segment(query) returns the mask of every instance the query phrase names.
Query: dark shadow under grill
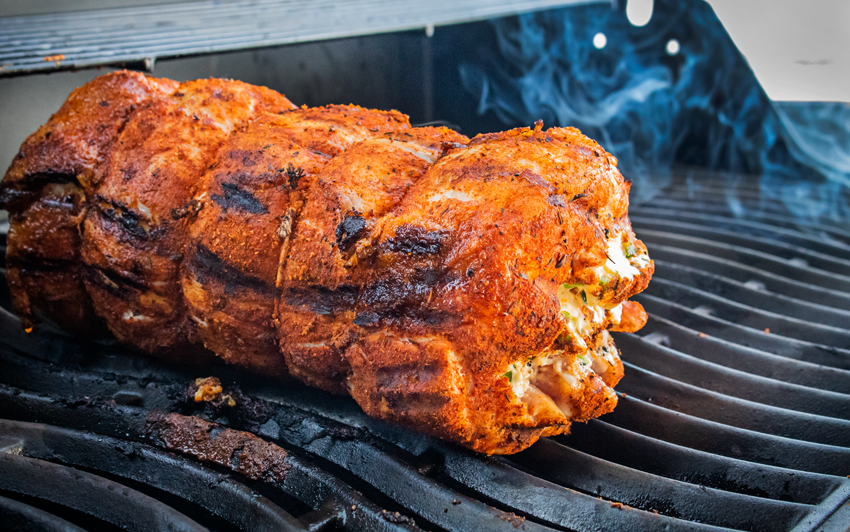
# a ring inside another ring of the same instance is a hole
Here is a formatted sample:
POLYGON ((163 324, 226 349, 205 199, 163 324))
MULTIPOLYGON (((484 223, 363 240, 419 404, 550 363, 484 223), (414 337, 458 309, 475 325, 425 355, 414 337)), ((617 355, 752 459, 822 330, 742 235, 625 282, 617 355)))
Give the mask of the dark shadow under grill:
POLYGON ((655 530, 846 531, 850 526, 850 262, 850 231, 824 223, 801 230, 784 208, 758 197, 758 190, 737 189, 739 200, 761 208, 746 218, 732 216, 722 187, 702 183, 697 201, 684 183, 672 187, 649 205, 632 208, 632 223, 658 265, 648 292, 637 297, 651 315, 640 335, 616 335, 626 367, 615 412, 573 428, 571 435, 547 439, 512 457, 486 457, 367 418, 353 401, 325 394, 294 382, 270 381, 223 366, 190 369, 140 357, 111 344, 81 344, 42 326, 28 336, 13 315, 0 308, 0 418, 0 510, 13 529, 63 530, 123 528, 133 530, 515 530, 638 531, 655 530), (251 431, 280 451, 279 474, 251 473, 254 463, 241 446, 225 459, 205 455, 200 441, 177 448, 149 427, 153 412, 171 412, 181 420, 201 418, 212 441, 230 429, 251 431), (239 399, 237 407, 198 405, 185 395, 189 383, 213 374, 239 399))

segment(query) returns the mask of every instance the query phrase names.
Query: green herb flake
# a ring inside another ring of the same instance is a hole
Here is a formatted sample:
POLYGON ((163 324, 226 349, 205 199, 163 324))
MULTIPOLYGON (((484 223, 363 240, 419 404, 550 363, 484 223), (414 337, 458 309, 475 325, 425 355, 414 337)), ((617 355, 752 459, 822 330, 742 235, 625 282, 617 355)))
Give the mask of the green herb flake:
POLYGON ((626 258, 631 258, 637 255, 638 251, 636 247, 633 243, 629 242, 623 247, 624 254, 626 258))
POLYGON ((565 320, 567 320, 571 321, 575 324, 579 323, 578 322, 578 317, 574 316, 573 316, 567 311, 562 311, 562 315, 565 320))
POLYGON ((584 290, 582 290, 581 293, 581 297, 584 303, 587 304, 587 298, 586 294, 584 290))
POLYGON ((502 375, 505 376, 512 384, 512 378, 513 374, 512 370, 507 372, 502 375))
POLYGON ((574 288, 578 288, 582 286, 581 284, 576 284, 564 283, 563 286, 564 289, 569 290, 573 289, 574 288))
POLYGON ((599 286, 604 287, 611 281, 611 277, 606 274, 601 277, 599 282, 599 286))
POLYGON ((581 361, 583 363, 588 366, 591 364, 588 358, 584 355, 577 355, 577 356, 581 361))

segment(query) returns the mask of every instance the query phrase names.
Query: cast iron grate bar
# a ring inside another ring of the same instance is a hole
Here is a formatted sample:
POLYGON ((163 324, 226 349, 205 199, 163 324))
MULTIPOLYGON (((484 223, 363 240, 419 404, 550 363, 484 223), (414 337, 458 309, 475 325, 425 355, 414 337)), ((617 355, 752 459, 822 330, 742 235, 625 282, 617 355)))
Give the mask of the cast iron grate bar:
MULTIPOLYGON (((791 195, 798 194, 801 190, 792 185, 778 185, 768 183, 761 175, 753 174, 748 175, 707 169, 696 167, 677 166, 674 170, 675 178, 664 192, 664 196, 673 191, 687 191, 695 196, 700 193, 712 190, 720 192, 726 191, 730 194, 740 191, 747 191, 773 199, 781 197, 785 193, 791 195)), ((850 191, 845 190, 838 193, 850 198, 850 191)))
POLYGON ((740 304, 766 311, 781 311, 782 315, 819 325, 823 325, 846 330, 850 329, 850 312, 811 302, 800 301, 795 298, 773 293, 764 289, 759 285, 743 283, 717 274, 663 260, 659 258, 654 258, 656 268, 654 276, 685 285, 740 304))
POLYGON ((726 395, 780 408, 850 420, 850 395, 826 391, 758 376, 712 363, 680 352, 663 345, 664 338, 642 337, 617 334, 615 338, 621 343, 625 353, 624 360, 637 364, 643 369, 669 377, 675 377, 677 381, 689 384, 726 395))
MULTIPOLYGON (((685 193, 691 200, 698 200, 701 194, 714 194, 732 198, 744 194, 748 194, 753 198, 782 205, 785 211, 789 212, 786 201, 793 201, 795 196, 805 202, 807 198, 806 193, 793 185, 771 185, 760 182, 759 176, 748 176, 743 179, 730 179, 723 177, 705 175, 697 180, 677 179, 663 192, 663 196, 685 193)), ((845 190, 836 192, 846 198, 850 199, 850 191, 845 190)))
POLYGON ((359 0, 353 1, 323 0, 307 3, 285 0, 209 0, 159 5, 4 18, 0 20, 0 75, 14 75, 110 65, 135 66, 151 70, 157 59, 221 52, 421 28, 431 25, 443 25, 484 19, 561 6, 588 0, 474 0, 421 2, 381 0, 359 0))
MULTIPOLYGON (((509 510, 555 525, 582 530, 602 525, 609 529, 624 530, 650 530, 665 527, 670 530, 705 530, 704 526, 688 523, 671 521, 662 516, 635 510, 605 514, 603 524, 599 519, 600 514, 618 506, 616 502, 603 500, 578 492, 556 486, 508 467, 499 469, 500 478, 492 478, 498 472, 492 460, 482 460, 480 456, 455 450, 445 445, 415 436, 367 418, 357 409, 345 410, 342 416, 338 409, 327 410, 324 403, 304 400, 303 394, 288 397, 287 405, 300 408, 311 407, 323 414, 336 417, 347 425, 366 428, 371 432, 395 444, 418 457, 428 457, 426 468, 432 468, 435 461, 440 465, 438 479, 449 480, 448 484, 461 491, 465 488, 473 491, 474 498, 484 498, 509 510), (477 464, 475 470, 482 474, 471 473, 453 465, 459 456, 466 456, 477 464)), ((355 459, 353 465, 360 467, 355 459)))
POLYGON ((0 429, 4 434, 20 438, 23 443, 21 454, 43 460, 60 461, 64 464, 97 471, 147 484, 186 499, 225 519, 239 530, 304 530, 306 525, 310 530, 317 530, 317 516, 339 513, 336 508, 329 512, 323 507, 332 506, 343 509, 358 507, 360 512, 349 512, 341 518, 357 525, 353 528, 380 529, 388 531, 419 530, 411 525, 386 521, 381 528, 374 517, 382 513, 380 509, 334 478, 299 458, 291 455, 287 457, 288 472, 286 478, 275 487, 290 496, 295 496, 323 511, 306 513, 296 520, 273 502, 240 483, 231 475, 141 443, 40 424, 0 420, 0 429), (64 449, 63 453, 57 456, 53 449, 64 449))
POLYGON ((708 254, 708 248, 703 252, 693 251, 659 243, 654 239, 654 235, 644 235, 645 241, 652 246, 653 261, 664 261, 719 276, 739 283, 751 289, 782 295, 821 306, 850 312, 850 295, 836 290, 832 287, 827 288, 807 283, 800 279, 774 274, 749 265, 708 254))
MULTIPOLYGON (((678 445, 654 438, 613 425, 602 420, 593 420, 584 425, 573 427, 569 436, 559 436, 549 441, 561 442, 566 446, 611 462, 649 473, 697 485, 754 496, 812 505, 818 505, 841 485, 843 479, 833 476, 783 468, 720 455, 678 445), (630 448, 631 452, 626 453, 622 450, 630 448)), ((543 444, 543 450, 549 449, 549 444, 543 444)))
POLYGON ((780 256, 708 239, 647 229, 639 229, 639 234, 646 237, 646 242, 655 245, 660 244, 685 251, 707 254, 715 258, 762 270, 767 273, 797 281, 805 286, 812 285, 830 290, 845 298, 850 294, 850 277, 832 272, 816 269, 799 256, 780 256))
MULTIPOLYGON (((664 198, 653 202, 654 207, 665 208, 672 210, 685 210, 689 209, 693 212, 701 212, 707 214, 723 216, 736 216, 743 220, 752 220, 788 229, 793 229, 807 235, 829 242, 847 245, 850 241, 850 234, 845 224, 827 220, 809 221, 787 213, 781 206, 772 206, 763 202, 750 202, 744 203, 733 211, 721 201, 707 201, 700 199, 698 203, 690 203, 686 200, 679 200, 664 198)), ((641 212, 638 207, 635 212, 641 212)))
MULTIPOLYGON (((390 476, 388 491, 406 487, 412 482, 419 489, 398 495, 403 499, 415 493, 414 505, 436 505, 438 512, 430 517, 449 530, 480 530, 481 517, 491 524, 488 529, 514 530, 519 523, 527 530, 534 530, 536 525, 512 514, 490 510, 490 518, 475 509, 480 503, 458 492, 449 492, 452 498, 440 497, 433 501, 434 489, 444 489, 408 466, 399 469, 398 459, 362 441, 351 441, 349 435, 341 440, 334 436, 329 422, 307 423, 300 413, 295 414, 302 421, 294 425, 279 417, 272 417, 284 431, 291 425, 297 432, 279 435, 285 439, 300 441, 306 450, 322 451, 323 457, 365 476, 390 476), (398 481, 399 475, 403 477, 400 487, 398 481)), ((6 393, 2 403, 6 410, 14 415, 26 410, 35 411, 40 418, 54 423, 67 422, 87 424, 102 428, 111 424, 102 411, 74 411, 69 421, 64 408, 57 408, 53 400, 25 393, 6 393)), ((573 524, 586 526, 601 512, 611 507, 612 503, 584 495, 567 491, 573 497, 549 499, 545 506, 550 514, 556 510, 562 514, 564 508, 583 507, 588 511, 568 516, 573 524)), ((666 518, 650 513, 645 515, 636 511, 613 513, 605 519, 615 530, 648 530, 664 524, 666 518)), ((702 526, 667 522, 672 530, 706 530, 702 526)), ((283 416, 287 418, 293 417, 292 409, 287 409, 283 416)), ((428 507, 417 510, 427 515, 428 507)), ((545 512, 539 517, 548 517, 545 512)), ((114 430, 125 430, 119 426, 114 430)))
MULTIPOLYGON (((812 267, 834 275, 846 283, 850 281, 848 274, 850 261, 845 260, 798 246, 760 236, 753 236, 739 233, 732 230, 707 226, 688 222, 645 217, 638 214, 630 217, 638 234, 644 229, 651 229, 659 231, 694 237, 709 241, 731 245, 761 252, 766 255, 784 259, 792 264, 796 264, 805 267, 812 267)), ((845 285, 839 289, 848 292, 845 285)))
MULTIPOLYGON (((314 431, 308 430, 305 436, 302 432, 300 435, 296 434, 295 438, 306 438, 310 443, 311 446, 315 440, 313 440, 315 434, 327 429, 324 427, 320 427, 318 431, 314 431)), ((61 375, 56 375, 56 382, 43 382, 42 385, 49 389, 54 389, 55 386, 61 386, 61 382, 67 382, 67 377, 61 375)), ((103 426, 107 424, 100 420, 89 419, 88 422, 93 424, 96 426, 103 426)), ((352 423, 352 424, 356 424, 354 419, 351 416, 351 412, 344 414, 343 419, 352 423)), ((91 384, 92 391, 96 391, 99 384, 97 380, 93 380, 91 384)), ((279 420, 278 424, 280 428, 288 426, 283 420, 279 420)), ((303 419, 296 425, 299 427, 299 431, 303 431, 303 419)), ((317 407, 308 397, 305 402, 309 404, 313 404, 313 408, 317 407)), ((342 457, 346 460, 351 460, 353 456, 347 456, 343 453, 342 457)), ((363 453, 356 453, 357 459, 362 459, 363 453)), ((369 423, 369 420, 365 419, 360 419, 360 423, 369 423)), ((362 416, 362 414, 357 414, 354 409, 355 416, 362 416)), ((153 384, 148 384, 148 387, 154 388, 153 384)), ((80 383, 78 382, 74 387, 79 387, 80 383)), ((351 463, 347 461, 344 461, 340 463, 351 463)), ((79 391, 87 391, 89 390, 83 389, 79 391)), ((326 452, 322 454, 334 454, 326 452)), ((32 368, 28 368, 30 373, 32 368)), ((91 416, 86 416, 87 420, 91 416)), ((610 507, 610 503, 605 503, 610 507)))
POLYGON ((850 394, 850 371, 810 363, 783 357, 706 335, 651 313, 646 326, 637 334, 641 337, 653 336, 650 340, 659 339, 653 343, 671 348, 681 354, 743 372, 793 384, 846 394, 850 394))
POLYGON ((12 499, 0 496, 0 512, 3 516, 4 524, 8 530, 25 530, 49 532, 84 532, 83 529, 57 516, 31 505, 12 499))
MULTIPOLYGON (((587 530, 598 526, 598 515, 603 511, 614 515, 608 518, 607 528, 614 530, 645 530, 696 531, 729 530, 722 525, 736 520, 730 511, 723 516, 702 502, 698 510, 690 515, 678 514, 665 507, 665 515, 656 514, 655 506, 664 507, 646 498, 633 497, 628 488, 605 493, 594 493, 590 490, 583 490, 580 475, 573 475, 566 483, 553 476, 548 476, 540 470, 551 472, 552 468, 540 467, 524 471, 502 460, 483 461, 465 452, 446 450, 443 456, 443 473, 456 482, 467 487, 484 496, 510 506, 519 511, 544 516, 571 529, 587 530), (624 504, 629 506, 624 510, 617 510, 624 504)), ((598 460, 589 465, 600 467, 598 480, 626 484, 631 482, 636 490, 640 483, 655 481, 650 476, 633 470, 618 472, 622 475, 604 475, 617 466, 598 460)), ((753 512, 769 506, 792 524, 808 511, 797 505, 774 504, 770 501, 748 507, 753 512)), ((684 484, 677 486, 676 496, 688 502, 694 502, 693 489, 700 489, 684 484)), ((725 493, 726 502, 742 503, 743 497, 725 493)), ((653 491, 658 492, 663 490, 666 479, 658 479, 653 491)), ((562 464, 561 458, 557 453, 549 457, 558 468, 562 464)), ((736 526, 747 525, 739 519, 736 526)))
POLYGON ((686 306, 696 313, 715 316, 730 323, 736 323, 755 330, 824 346, 834 346, 841 349, 850 349, 850 331, 786 316, 780 313, 781 307, 770 311, 761 310, 698 289, 693 287, 659 277, 655 279, 652 288, 648 289, 645 294, 655 296, 671 302, 686 306))
POLYGON ((206 528, 170 507, 156 500, 125 486, 80 470, 20 455, 1 453, 0 458, 0 489, 18 493, 39 499, 47 499, 72 509, 90 514, 104 521, 128 530, 137 531, 162 531, 205 532, 206 528))
MULTIPOLYGON (((630 506, 650 511, 660 511, 678 518, 721 526, 757 531, 765 531, 791 527, 811 510, 811 506, 714 489, 656 475, 609 462, 553 441, 547 441, 542 445, 533 447, 530 451, 506 459, 522 466, 536 476, 613 501, 620 501, 630 506), (712 509, 721 506, 727 508, 727 512, 720 514, 712 509)), ((458 473, 472 478, 485 478, 494 475, 465 460, 454 466, 458 473)))
POLYGON ((746 327, 705 314, 694 312, 691 308, 664 300, 649 294, 641 294, 633 298, 642 304, 647 311, 709 336, 723 339, 736 344, 793 359, 846 370, 850 369, 850 351, 806 342, 786 337, 782 337, 746 327))
MULTIPOLYGON (((88 422, 96 426, 103 426, 108 424, 103 422, 103 420, 91 419, 91 415, 84 412, 79 413, 90 421, 88 422)), ((316 432, 308 430, 306 435, 304 434, 296 435, 296 437, 302 438, 306 437, 312 446, 316 432)), ((364 453, 356 453, 356 456, 347 456, 346 458, 349 460, 355 459, 363 461, 362 460, 364 453)), ((61 375, 57 375, 56 380, 59 381, 67 380, 65 376, 61 375)), ((283 420, 279 420, 279 426, 287 427, 287 424, 283 420)), ((45 387, 52 388, 54 383, 50 382, 51 383, 45 383, 45 387)), ((95 387, 99 384, 95 379, 92 383, 92 387, 95 387)), ((57 417, 64 415, 63 414, 62 409, 60 407, 57 417)), ((303 429, 303 418, 298 425, 303 429)), ((148 384, 147 388, 148 387, 153 388, 157 388, 152 384, 148 384)), ((39 416, 43 417, 45 413, 41 412, 39 416)), ((328 453, 326 449, 326 454, 334 454, 332 453, 328 453)), ((84 389, 80 391, 89 391, 84 389)), ((324 426, 318 432, 320 433, 324 426)), ((605 503, 609 506, 610 506, 610 503, 605 503)), ((632 513, 628 513, 628 515, 633 515, 632 513)), ((368 419, 363 421, 368 422, 368 419)), ((342 462, 345 463, 351 463, 349 462, 342 462)), ((25 394, 19 394, 20 396, 25 394)), ((636 529, 641 529, 639 528, 633 528, 636 529)), ((358 444, 361 442, 357 442, 358 444)))
MULTIPOLYGON (((841 249, 844 243, 796 231, 779 215, 752 223, 722 215, 713 206, 686 217, 636 210, 638 235, 660 250, 656 278, 648 292, 637 297, 651 314, 642 335, 617 335, 626 368, 618 409, 600 419, 574 426, 571 434, 543 441, 512 457, 488 458, 370 419, 352 402, 292 383, 285 386, 214 363, 201 372, 135 356, 114 345, 81 344, 40 325, 37 334, 25 335, 16 317, 0 308, 0 407, 9 420, 0 429, 24 435, 21 459, 46 461, 49 466, 106 474, 106 481, 144 490, 137 470, 91 462, 91 457, 53 454, 27 440, 27 426, 42 433, 112 445, 130 445, 163 459, 170 458, 206 474, 222 474, 243 493, 255 491, 272 505, 259 510, 312 530, 416 530, 415 526, 438 530, 643 530, 732 530, 813 532, 825 522, 847 528, 845 506, 850 496, 850 349, 840 347, 850 336, 845 318, 850 297, 850 278, 837 267, 848 261, 826 251, 841 249), (184 449, 179 457, 157 447, 172 449, 160 433, 150 434, 148 421, 155 411, 173 412, 219 431, 248 430, 285 451, 291 468, 284 481, 251 480, 220 465, 196 462, 199 453, 184 449), (251 416, 186 400, 186 384, 207 373, 242 385, 242 399, 252 405, 251 416), (795 279, 801 287, 835 291, 833 298, 792 299, 795 293, 782 284, 795 279), (768 229, 770 219, 781 227, 768 229)), ((102 451, 122 463, 119 451, 102 451)))
POLYGON ((748 219, 739 218, 732 216, 722 216, 700 213, 693 210, 677 210, 642 207, 633 211, 643 218, 659 219, 666 219, 679 222, 694 223, 704 226, 764 238, 809 250, 813 252, 841 260, 850 266, 850 245, 839 241, 825 241, 821 238, 801 232, 796 228, 787 228, 774 224, 768 224, 748 219))
MULTIPOLYGON (((835 243, 847 245, 850 241, 850 233, 845 227, 821 222, 806 222, 805 226, 800 225, 802 220, 790 214, 780 206, 761 205, 756 202, 749 202, 741 205, 740 212, 740 218, 769 224, 775 227, 797 231, 807 235, 835 241, 835 243)), ((721 216, 726 217, 735 216, 736 212, 731 210, 727 201, 723 200, 716 201, 700 196, 698 200, 686 199, 676 199, 666 194, 663 198, 654 198, 651 203, 652 211, 642 206, 638 206, 633 209, 635 213, 652 212, 676 213, 681 212, 701 213, 715 217, 721 216)))
POLYGON ((23 442, 21 453, 31 458, 49 461, 59 460, 63 465, 106 473, 150 486, 187 500, 222 518, 240 530, 254 526, 261 529, 302 530, 301 525, 272 501, 229 477, 193 462, 146 445, 47 425, 0 420, 0 432, 9 437, 19 438, 23 442), (62 453, 57 456, 53 449, 63 449, 62 453))
POLYGON ((850 421, 772 406, 731 396, 708 390, 648 371, 626 361, 627 377, 623 379, 618 390, 671 410, 731 426, 794 439, 850 448, 850 421))
POLYGON ((730 323, 735 323, 751 329, 782 337, 820 345, 824 347, 831 346, 845 350, 850 349, 850 331, 789 317, 780 313, 781 309, 770 311, 762 310, 729 300, 689 286, 659 277, 651 289, 646 291, 645 296, 654 296, 687 307, 697 314, 713 316, 730 323))
MULTIPOLYGON (((522 523, 526 530, 542 530, 547 528, 510 513, 496 509, 446 487, 423 474, 402 459, 384 451, 360 437, 353 439, 356 427, 344 426, 331 420, 318 419, 304 411, 291 408, 276 408, 270 403, 269 421, 274 428, 268 428, 268 422, 260 432, 268 434, 290 446, 298 447, 360 478, 438 527, 451 530, 479 530, 482 525, 487 529, 513 531, 517 523, 522 523)), ((1 403, 7 416, 22 417, 34 414, 41 421, 59 425, 71 423, 84 430, 95 430, 117 436, 128 434, 128 438, 145 441, 145 416, 133 415, 133 407, 118 405, 106 408, 98 402, 85 404, 68 412, 67 405, 50 398, 0 387, 1 403), (126 426, 128 417, 136 426, 126 426)), ((143 404, 160 404, 168 400, 158 396, 179 396, 183 386, 148 383, 144 387, 131 385, 129 376, 122 386, 143 397, 143 404)), ((70 387, 82 392, 97 394, 103 378, 75 373, 76 383, 70 387)), ((50 378, 39 379, 45 390, 67 388, 68 375, 60 371, 50 374, 50 378)), ((296 385, 295 394, 307 397, 313 392, 296 385)), ((15 374, 33 373, 38 364, 29 365, 15 374)), ((181 382, 192 382, 185 374, 181 382)))
POLYGON ((818 532, 845 532, 848 528, 848 523, 850 523, 850 504, 847 503, 850 498, 850 483, 846 483, 838 488, 817 508, 799 522, 790 532, 809 532, 817 529, 818 532), (824 524, 828 519, 830 524, 824 524), (829 519, 833 517, 838 519, 829 519), (823 524, 822 528, 818 528, 823 524))
POLYGON ((818 473, 847 476, 850 472, 850 449, 824 444, 816 444, 737 428, 666 409, 637 398, 621 394, 618 407, 604 418, 608 422, 623 428, 672 443, 712 453, 742 458, 748 461, 818 473), (717 436, 723 434, 722 439, 717 436))

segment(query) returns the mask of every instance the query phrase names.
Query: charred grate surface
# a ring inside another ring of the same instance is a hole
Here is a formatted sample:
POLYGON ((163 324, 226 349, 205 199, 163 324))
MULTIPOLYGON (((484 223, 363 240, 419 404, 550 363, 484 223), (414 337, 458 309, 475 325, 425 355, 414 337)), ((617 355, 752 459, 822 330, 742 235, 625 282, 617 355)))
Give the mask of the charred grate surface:
MULTIPOLYGON (((801 230, 779 204, 735 218, 712 193, 698 203, 678 184, 647 206, 633 206, 632 222, 658 264, 656 276, 647 292, 638 297, 651 316, 639 335, 617 335, 627 371, 620 386, 620 404, 614 412, 511 457, 485 457, 367 418, 351 400, 331 396, 293 382, 268 381, 221 365, 197 370, 139 357, 111 344, 81 344, 43 326, 26 335, 15 316, 0 308, 0 470, 0 508, 24 522, 39 522, 42 529, 127 527, 123 516, 133 512, 162 518, 180 530, 504 530, 645 531, 650 530, 847 531, 850 525, 850 319, 850 243, 845 227, 824 225, 801 230), (217 376, 234 402, 194 403, 188 390, 197 377, 217 376), (95 495, 100 490, 126 498, 126 506, 95 495), (59 489, 62 482, 80 483, 85 489, 59 489)), ((753 188, 743 199, 764 205, 753 188)))
POLYGON ((176 2, 172 4, 0 18, 0 76, 6 76, 113 65, 133 66, 151 71, 157 59, 214 53, 412 29, 479 20, 566 5, 580 0, 475 0, 422 2, 381 0, 319 0, 307 3, 288 0, 208 0, 197 2, 176 2))

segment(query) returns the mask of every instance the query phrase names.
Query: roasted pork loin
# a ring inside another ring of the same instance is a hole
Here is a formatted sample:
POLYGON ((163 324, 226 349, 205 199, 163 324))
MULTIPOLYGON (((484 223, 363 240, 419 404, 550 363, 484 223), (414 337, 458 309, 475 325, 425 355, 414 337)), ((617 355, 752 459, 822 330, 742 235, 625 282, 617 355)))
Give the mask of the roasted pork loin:
POLYGON ((367 413, 487 453, 514 453, 543 436, 567 432, 572 422, 584 421, 613 410, 623 366, 608 330, 636 331, 647 319, 641 306, 626 299, 646 288, 654 268, 642 242, 635 237, 627 216, 629 184, 616 169, 616 159, 574 128, 523 128, 469 139, 447 128, 411 127, 405 115, 350 106, 297 107, 275 91, 230 80, 202 80, 179 83, 122 71, 100 77, 73 92, 60 111, 25 141, 0 186, 0 200, 12 215, 7 251, 8 278, 15 308, 28 324, 46 320, 88 339, 111 333, 122 342, 156 356, 187 362, 208 349, 233 364, 271 375, 289 375, 330 392, 351 395, 367 413))

